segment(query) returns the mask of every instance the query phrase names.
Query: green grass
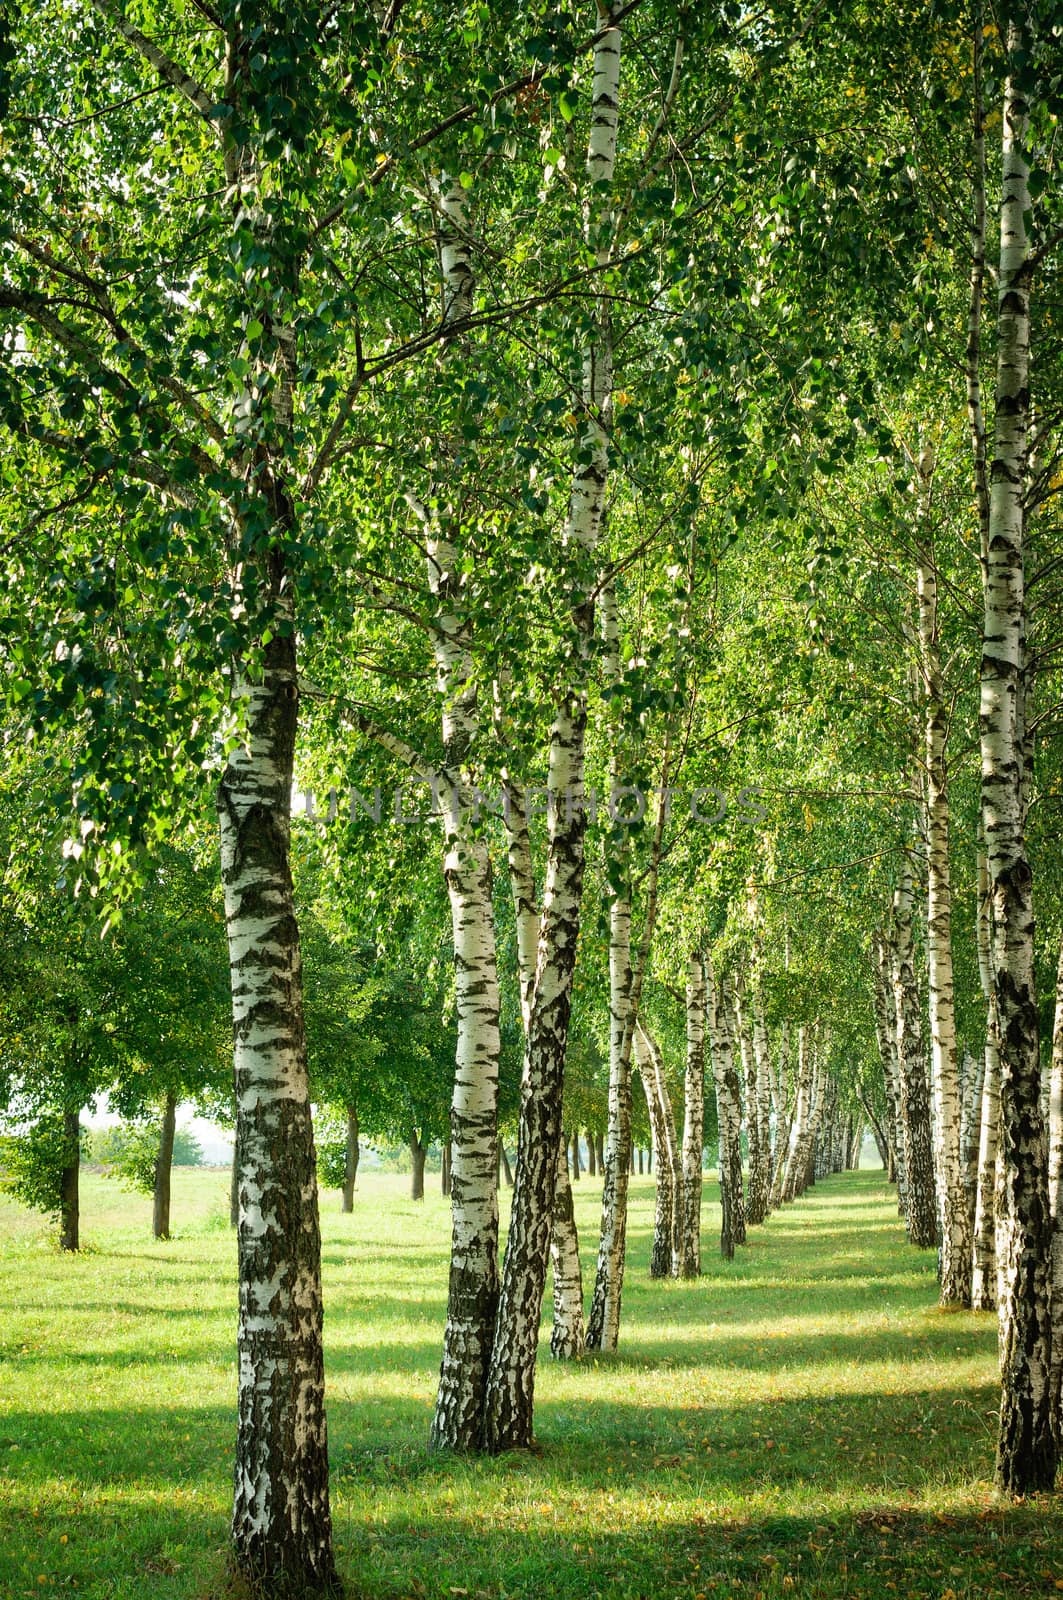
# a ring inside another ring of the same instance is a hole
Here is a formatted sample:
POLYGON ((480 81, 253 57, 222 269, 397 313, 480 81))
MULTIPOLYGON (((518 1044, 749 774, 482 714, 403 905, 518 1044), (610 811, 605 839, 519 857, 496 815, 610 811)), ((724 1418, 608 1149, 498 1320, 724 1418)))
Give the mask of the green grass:
MULTIPOLYGON (((492 1461, 432 1458, 425 1449, 444 1311, 448 1209, 436 1193, 415 1206, 398 1178, 365 1174, 353 1218, 340 1217, 335 1194, 323 1199, 329 1413, 337 1555, 352 1595, 538 1597, 896 1596, 961 1597, 1047 1595, 1063 1587, 1063 1518, 1052 1499, 1006 1509, 990 1492, 996 1384, 993 1319, 935 1310, 934 1260, 907 1247, 879 1173, 832 1178, 757 1231, 732 1265, 716 1256, 717 1205, 705 1206, 706 1276, 692 1285, 648 1280, 653 1180, 634 1180, 622 1345, 618 1355, 559 1368, 543 1353, 537 1386, 538 1451, 492 1461)), ((84 1255, 66 1259, 53 1250, 37 1219, 0 1201, 0 1593, 174 1600, 222 1593, 234 1406, 235 1264, 223 1172, 176 1174, 173 1242, 151 1243, 148 1203, 90 1175, 83 1182, 84 1255)), ((584 1177, 576 1193, 589 1292, 600 1185, 584 1177)))

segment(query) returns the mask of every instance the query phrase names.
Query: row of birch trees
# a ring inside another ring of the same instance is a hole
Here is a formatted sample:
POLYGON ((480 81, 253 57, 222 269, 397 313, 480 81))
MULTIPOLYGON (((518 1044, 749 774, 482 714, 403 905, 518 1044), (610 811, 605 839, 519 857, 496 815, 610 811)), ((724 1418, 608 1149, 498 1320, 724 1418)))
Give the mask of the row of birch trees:
POLYGON ((3 651, 10 739, 53 740, 69 885, 120 931, 157 849, 215 794, 234 1035, 239 1276, 238 1419, 232 1541, 236 1569, 276 1592, 333 1587, 316 1172, 303 966, 314 960, 293 867, 293 792, 339 796, 315 821, 328 918, 380 944, 435 865, 449 910, 455 1067, 449 1126, 451 1266, 432 1445, 495 1452, 532 1443, 541 1309, 552 1262, 555 1356, 615 1349, 620 1336, 635 1071, 656 1150, 655 1272, 697 1276, 706 1105, 717 1126, 725 1255, 817 1176, 853 1164, 868 1125, 894 1169, 913 1245, 940 1244, 942 1297, 965 1304, 991 1212, 1002 1335, 1001 1487, 1020 1494, 1055 1479, 1063 1303, 1042 1088, 1033 890, 1045 839, 1033 756, 1054 730, 1059 361, 1031 285, 1058 285, 1058 29, 1047 1, 937 9, 923 29, 854 5, 691 6, 670 0, 561 5, 245 5, 239 0, 51 0, 4 23, 0 232, 3 651), (565 1066, 595 1045, 607 1083, 602 1203, 593 1282, 585 1299, 566 1159, 565 1066), (514 1182, 506 1247, 499 1252, 498 1133, 506 1038, 516 1038, 514 1182), (950 915, 958 887, 978 877, 975 961, 950 915), (415 840, 376 795, 396 788, 430 817, 415 840))

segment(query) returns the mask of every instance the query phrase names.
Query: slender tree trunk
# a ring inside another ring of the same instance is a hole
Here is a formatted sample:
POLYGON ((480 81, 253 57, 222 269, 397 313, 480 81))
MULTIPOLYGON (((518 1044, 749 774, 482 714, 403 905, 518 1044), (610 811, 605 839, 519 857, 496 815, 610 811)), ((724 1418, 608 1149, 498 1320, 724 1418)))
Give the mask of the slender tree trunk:
POLYGON ((675 1124, 663 1072, 663 1061, 656 1040, 640 1021, 635 1024, 634 1048, 645 1095, 657 1165, 654 1235, 651 1256, 650 1277, 663 1278, 676 1275, 676 1257, 675 1253, 678 1158, 675 1124))
POLYGON ((579 1146, 579 1137, 578 1130, 572 1134, 571 1140, 572 1156, 572 1175, 574 1180, 577 1181, 581 1178, 581 1170, 579 1146))
POLYGON ((64 1141, 68 1155, 60 1177, 60 1249, 65 1252, 78 1252, 80 1248, 79 1223, 80 1124, 78 1111, 64 1111, 64 1141))
POLYGON ((585 1343, 583 1288, 578 1239, 574 1217, 572 1192, 568 1178, 564 1147, 558 1149, 558 1167, 550 1245, 553 1280, 553 1320, 550 1348, 554 1359, 573 1360, 582 1355, 585 1343))
POLYGON ((1046 1138, 1042 1118, 1031 871, 1025 839, 1024 593, 1024 498, 1029 417, 1030 259, 1026 222, 1032 207, 1027 152, 1030 136, 1029 112, 1022 83, 1030 43, 1014 11, 1007 27, 1008 74, 1004 93, 994 452, 991 479, 981 686, 982 817, 993 900, 993 958, 1000 1045, 1000 1175, 996 1204, 1007 1255, 999 1262, 1002 1292, 1000 1312, 1002 1391, 996 1467, 997 1487, 1015 1496, 1053 1487, 1056 1468, 1049 1295, 1051 1227, 1048 1207, 1046 1138))
POLYGON ((452 1143, 449 1139, 444 1141, 441 1150, 441 1195, 445 1198, 452 1198, 452 1143))
MULTIPOLYGON (((444 873, 450 906, 454 955, 457 1043, 450 1127, 451 1252, 447 1315, 439 1384, 430 1433, 432 1447, 463 1451, 479 1447, 486 1385, 498 1302, 497 1098, 499 1050, 499 999, 489 853, 464 794, 479 740, 480 721, 465 602, 466 552, 459 545, 463 509, 456 493, 437 495, 441 511, 411 501, 424 530, 429 588, 437 607, 433 637, 437 685, 442 701, 442 730, 445 764, 438 801, 444 828, 444 873)), ((445 325, 460 323, 469 313, 475 288, 466 191, 455 175, 437 185, 437 228, 445 325)), ((424 1150, 411 1141, 414 1164, 414 1199, 423 1197, 424 1150)), ((459 439, 454 440, 447 466, 448 487, 455 476, 459 439)))
MULTIPOLYGON (((584 871, 586 686, 594 628, 593 599, 581 596, 573 611, 575 652, 572 682, 557 711, 551 735, 548 789, 552 801, 548 822, 550 841, 536 971, 536 983, 526 1044, 521 1096, 516 1176, 485 1409, 484 1441, 490 1453, 532 1444, 535 1360, 557 1175, 565 1060, 584 871)), ((612 389, 612 341, 608 300, 602 299, 586 349, 584 373, 585 423, 573 478, 566 528, 566 543, 592 557, 597 548, 608 480, 612 389)), ((603 270, 608 265, 613 245, 609 200, 616 155, 619 100, 620 32, 596 4, 591 128, 587 155, 587 176, 594 189, 587 206, 588 239, 603 270)))
POLYGON ((587 1168, 589 1176, 593 1177, 597 1176, 596 1141, 595 1135, 589 1127, 586 1131, 588 1161, 587 1168))
POLYGON ((240 1208, 239 1226, 238 1421, 232 1537, 237 1568, 250 1579, 297 1591, 334 1585, 322 1349, 322 1310, 316 1165, 307 1073, 300 954, 290 867, 290 807, 298 699, 294 634, 281 632, 264 647, 261 679, 241 684, 246 706, 246 740, 231 753, 218 790, 222 874, 232 982, 240 1208))
POLYGON ((686 1278, 698 1277, 701 1271, 700 1246, 704 1125, 706 1001, 704 966, 699 952, 693 952, 688 959, 686 982, 686 1055, 684 1089, 684 1124, 682 1150, 682 1176, 680 1210, 680 1274, 686 1278))
POLYGON ((919 654, 923 705, 928 885, 927 926, 934 1154, 940 1242, 939 1271, 940 1303, 944 1306, 969 1306, 971 1296, 972 1238, 961 1136, 961 1095, 955 1015, 951 915, 950 819, 946 746, 950 707, 946 702, 941 669, 936 565, 928 527, 934 466, 933 451, 924 448, 918 462, 920 532, 917 569, 919 654))
POLYGON ((937 1211, 930 1111, 923 1043, 921 1010, 915 976, 912 930, 914 896, 911 865, 906 856, 894 898, 892 932, 892 956, 898 1071, 907 1196, 907 1229, 910 1242, 920 1248, 935 1248, 938 1237, 937 1211))
POLYGON ((154 1174, 153 1205, 153 1236, 157 1239, 168 1239, 170 1235, 170 1211, 172 1166, 174 1142, 176 1127, 176 1097, 168 1091, 164 1098, 159 1145, 154 1174))
MULTIPOLYGON (((633 1171, 631 1058, 633 1019, 632 1012, 631 905, 627 879, 629 865, 625 846, 622 879, 610 906, 609 968, 609 1068, 606 1146, 598 1256, 588 1332, 588 1347, 593 1350, 614 1350, 618 1343, 625 1257, 629 1177, 633 1171)), ((614 591, 610 584, 603 593, 602 629, 608 680, 616 682, 619 676, 619 638, 614 591)))
POLYGON ((978 851, 978 886, 979 898, 976 928, 980 975, 987 1012, 977 1166, 973 1254, 972 1305, 975 1310, 996 1312, 998 1303, 996 1264, 996 1226, 995 1203, 1000 1114, 999 1094, 1000 1080, 999 1030, 993 972, 992 947, 992 902, 985 853, 978 851))
POLYGON ((762 959, 759 952, 750 987, 750 1006, 752 1022, 752 1039, 755 1064, 755 1112, 758 1125, 758 1156, 760 1167, 759 1180, 762 1198, 762 1222, 771 1211, 772 1165, 772 1136, 771 1132, 772 1082, 769 1041, 765 1021, 760 975, 762 959))
POLYGON ((716 1093, 719 1135, 719 1156, 718 1173, 721 1197, 721 1253, 725 1259, 732 1259, 735 1246, 745 1242, 745 1230, 740 1136, 741 1116, 741 1093, 738 1073, 734 1062, 733 1017, 728 981, 724 977, 717 988, 712 980, 711 967, 706 963, 712 1046, 712 1061, 716 1093))
POLYGON ((341 1211, 346 1214, 352 1213, 357 1174, 360 1159, 359 1124, 356 1108, 349 1104, 346 1109, 346 1139, 344 1180, 341 1193, 341 1211))
POLYGON ((908 1201, 904 1141, 904 1110, 906 1099, 901 1081, 897 1048, 897 1031, 896 1008, 893 994, 891 962, 884 938, 877 932, 873 942, 873 969, 875 1024, 886 1092, 892 1160, 898 1189, 898 1212, 906 1220, 908 1201))
POLYGON ((512 1168, 506 1151, 504 1145, 500 1145, 500 1162, 504 1181, 507 1187, 512 1188, 514 1181, 512 1168))
POLYGON ((796 1199, 807 1162, 810 1134, 814 1064, 808 1028, 802 1024, 798 1031, 798 1058, 796 1102, 790 1138, 790 1147, 782 1193, 783 1202, 796 1199))
POLYGON ((597 1131, 594 1136, 598 1174, 604 1177, 605 1169, 604 1133, 601 1131, 597 1131))
POLYGON ((1057 967, 1054 1021, 1050 1071, 1048 1129, 1048 1196, 1051 1221, 1051 1267, 1050 1300, 1052 1322, 1051 1337, 1052 1374, 1050 1388, 1055 1401, 1053 1408, 1057 1453, 1063 1445, 1063 1415, 1060 1408, 1060 1397, 1063 1392, 1063 944, 1061 944, 1057 967))
MULTIPOLYGON (((773 1161, 773 1176, 770 1203, 773 1210, 778 1208, 782 1203, 796 1101, 791 1103, 789 1092, 790 1029, 789 1020, 783 1019, 779 1032, 780 1039, 778 1064, 774 1082, 773 1096, 776 1120, 773 1161)), ((787 934, 787 965, 788 959, 789 938, 787 934)))
POLYGON ((979 1138, 980 1134, 980 1114, 985 1071, 985 1058, 984 1051, 975 1056, 965 1047, 962 1059, 961 1076, 961 1108, 960 1141, 964 1196, 968 1217, 968 1225, 972 1248, 972 1269, 974 1228, 977 1194, 979 1138))
POLYGON ((734 989, 735 1014, 745 1095, 746 1125, 748 1153, 748 1183, 746 1195, 745 1217, 747 1224, 758 1225, 764 1221, 767 1207, 767 1175, 760 1137, 761 1126, 758 1111, 758 1073, 753 1041, 749 999, 745 983, 740 974, 734 989))

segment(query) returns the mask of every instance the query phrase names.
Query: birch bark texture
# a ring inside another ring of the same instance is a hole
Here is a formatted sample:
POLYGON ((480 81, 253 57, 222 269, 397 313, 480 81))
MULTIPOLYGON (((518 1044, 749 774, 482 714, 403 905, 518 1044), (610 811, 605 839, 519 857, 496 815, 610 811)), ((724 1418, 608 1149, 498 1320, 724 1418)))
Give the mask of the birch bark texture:
POLYGON ((997 1486, 1015 1496, 1053 1487, 1057 1466, 1051 1386, 1050 1249, 1046 1140, 1042 1118, 1031 871, 1025 837, 1025 768, 1023 699, 1025 664, 1024 498, 1029 426, 1030 287, 1032 263, 1026 223, 1033 204, 1028 153, 1030 118, 1022 77, 1029 46, 1020 17, 1013 12, 1007 26, 1007 75, 1004 86, 996 343, 996 379, 980 693, 981 793, 983 831, 992 896, 993 980, 999 1029, 1000 1081, 1000 1144, 997 1195, 998 1238, 1006 1251, 999 1261, 1002 1390, 996 1464, 997 1486))
POLYGON ((693 951, 688 958, 685 991, 686 1047, 684 1086, 684 1123, 682 1145, 682 1170, 679 1209, 679 1274, 685 1278, 697 1278, 701 1271, 700 1241, 703 1173, 706 1018, 706 988, 704 966, 700 951, 693 951))
POLYGON ((971 1295, 971 1225, 961 1139, 961 1103, 954 992, 949 790, 946 746, 949 718, 941 665, 937 571, 930 528, 935 460, 930 446, 921 450, 917 465, 918 497, 917 589, 919 677, 921 686, 927 858, 927 941, 934 1154, 940 1240, 939 1277, 940 1303, 945 1306, 969 1307, 971 1295))
POLYGON ((734 1060, 733 1010, 729 981, 725 976, 716 985, 710 965, 707 961, 706 970, 710 996, 709 1015, 711 1020, 712 1062, 716 1094, 719 1136, 718 1177, 721 1200, 721 1255, 726 1259, 733 1258, 735 1246, 746 1242, 740 1133, 741 1123, 741 1092, 738 1072, 734 1060))
MULTIPOLYGON (((565 1056, 582 895, 585 832, 584 753, 587 712, 586 690, 594 628, 594 601, 590 592, 580 594, 573 609, 573 673, 553 720, 549 759, 549 851, 536 968, 536 983, 524 1055, 515 1181, 484 1414, 484 1443, 491 1453, 532 1444, 535 1363, 558 1166, 565 1056)), ((585 354, 583 379, 584 427, 572 481, 565 542, 590 562, 598 545, 608 480, 612 387, 612 343, 608 301, 602 296, 585 354)), ((596 4, 591 119, 586 166, 588 189, 585 223, 587 242, 604 271, 613 249, 610 197, 617 153, 621 35, 610 11, 596 4)))
POLYGON ((301 961, 290 868, 290 810, 298 700, 294 636, 289 632, 269 640, 259 678, 244 681, 246 737, 229 756, 218 790, 222 878, 232 986, 239 1192, 238 1422, 232 1529, 235 1563, 251 1579, 294 1591, 334 1586, 323 1367, 319 1219, 302 1004, 301 961))
MULTIPOLYGON (((437 605, 433 638, 437 691, 441 701, 444 766, 440 796, 444 838, 444 874, 451 914, 454 959, 457 1041, 450 1125, 451 1248, 447 1314, 438 1390, 430 1432, 431 1446, 467 1452, 480 1445, 485 1391, 498 1302, 497 1103, 499 1047, 499 997, 488 847, 474 826, 465 793, 480 730, 478 698, 467 626, 462 614, 464 563, 454 532, 460 521, 453 484, 433 486, 433 507, 413 502, 424 532, 429 589, 437 605)), ((457 178, 444 175, 434 186, 444 328, 461 322, 471 310, 474 280, 467 193, 457 178)))
POLYGON ((891 965, 898 1071, 899 1105, 903 1136, 907 1202, 906 1224, 909 1241, 920 1248, 934 1248, 938 1241, 938 1230, 935 1173, 920 999, 916 981, 913 938, 914 888, 912 867, 907 855, 902 865, 894 895, 891 928, 891 965))

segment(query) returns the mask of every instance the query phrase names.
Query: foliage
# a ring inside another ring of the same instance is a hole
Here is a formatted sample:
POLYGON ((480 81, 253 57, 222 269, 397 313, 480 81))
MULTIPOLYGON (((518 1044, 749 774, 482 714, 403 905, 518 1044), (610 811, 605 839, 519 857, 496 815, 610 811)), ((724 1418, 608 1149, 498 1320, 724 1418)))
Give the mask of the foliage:
POLYGON ((62 1203, 62 1176, 81 1152, 75 1152, 62 1115, 54 1112, 41 1115, 29 1128, 0 1136, 0 1188, 24 1205, 54 1217, 58 1216, 62 1203))
MULTIPOLYGON (((147 1193, 153 1192, 160 1133, 157 1120, 127 1121, 111 1127, 93 1130, 85 1142, 87 1159, 105 1169, 108 1176, 118 1176, 128 1187, 147 1193)), ((177 1129, 174 1136, 172 1163, 175 1167, 197 1167, 203 1165, 203 1150, 197 1138, 189 1130, 177 1129)))

